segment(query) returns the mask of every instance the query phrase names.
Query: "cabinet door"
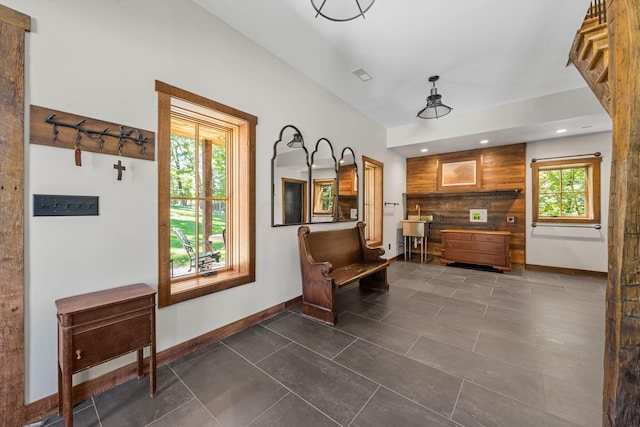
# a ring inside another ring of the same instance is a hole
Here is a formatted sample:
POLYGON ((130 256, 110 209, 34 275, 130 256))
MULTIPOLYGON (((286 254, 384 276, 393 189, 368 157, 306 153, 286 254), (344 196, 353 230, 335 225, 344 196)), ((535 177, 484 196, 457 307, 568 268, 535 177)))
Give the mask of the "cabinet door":
POLYGON ((72 351, 73 363, 73 373, 82 370, 149 345, 151 341, 151 321, 149 312, 122 320, 115 319, 112 323, 79 333, 73 337, 73 347, 72 351))

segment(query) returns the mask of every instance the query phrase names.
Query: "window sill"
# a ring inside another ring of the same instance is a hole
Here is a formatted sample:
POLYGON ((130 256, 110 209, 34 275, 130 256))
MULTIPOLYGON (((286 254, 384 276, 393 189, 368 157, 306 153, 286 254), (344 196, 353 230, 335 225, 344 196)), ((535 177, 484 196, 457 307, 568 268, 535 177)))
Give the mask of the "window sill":
POLYGON ((536 218, 535 217, 533 222, 538 223, 559 224, 557 223, 568 224, 598 224, 600 223, 599 219, 587 218, 582 218, 560 217, 540 217, 536 218))
POLYGON ((165 305, 160 304, 159 307, 167 306, 209 294, 217 292, 255 281, 255 277, 251 276, 248 272, 243 272, 231 270, 223 270, 212 276, 203 276, 191 278, 185 280, 175 281, 170 284, 170 294, 168 303, 165 305))

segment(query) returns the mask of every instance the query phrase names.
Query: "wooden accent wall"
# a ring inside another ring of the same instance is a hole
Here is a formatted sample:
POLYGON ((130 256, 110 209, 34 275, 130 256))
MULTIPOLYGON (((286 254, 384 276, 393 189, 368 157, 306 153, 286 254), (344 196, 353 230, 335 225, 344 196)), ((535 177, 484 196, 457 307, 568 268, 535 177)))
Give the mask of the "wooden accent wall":
POLYGON ((606 294, 606 311, 603 400, 603 426, 639 426, 640 421, 640 275, 638 250, 640 243, 640 146, 640 2, 636 0, 610 0, 607 5, 608 9, 609 43, 611 50, 609 69, 612 98, 613 141, 608 239, 609 250, 608 254, 609 272, 606 294))
POLYGON ((512 145, 438 155, 410 158, 406 162, 406 170, 407 174, 405 204, 406 214, 417 215, 416 204, 421 206, 421 215, 433 215, 434 219, 428 241, 428 253, 440 257, 441 245, 441 230, 451 228, 510 231, 512 234, 510 248, 513 269, 525 269, 525 199, 526 177, 526 143, 512 145), (480 155, 480 189, 457 191, 453 190, 437 191, 438 168, 441 162, 454 162, 458 159, 466 159, 480 155), (470 223, 469 218, 469 209, 487 209, 488 223, 470 223), (507 217, 514 217, 515 223, 507 223, 507 217))
POLYGON ((0 426, 23 426, 25 385, 24 378, 24 312, 24 117, 25 75, 24 65, 25 32, 30 30, 30 17, 0 5, 0 87, 0 303, 0 426))

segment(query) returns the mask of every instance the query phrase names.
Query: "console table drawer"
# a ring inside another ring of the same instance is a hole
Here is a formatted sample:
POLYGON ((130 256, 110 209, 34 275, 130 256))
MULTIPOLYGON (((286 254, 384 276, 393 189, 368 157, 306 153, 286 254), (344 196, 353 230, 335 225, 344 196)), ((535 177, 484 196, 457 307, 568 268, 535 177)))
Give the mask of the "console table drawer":
POLYGON ((505 251, 505 245, 503 241, 498 243, 487 242, 461 241, 449 241, 447 240, 446 244, 445 249, 455 249, 476 251, 485 252, 495 253, 499 253, 504 255, 505 251))
POLYGON ((465 233, 460 233, 450 232, 452 233, 447 233, 447 240, 450 241, 472 241, 473 237, 473 234, 465 233))
POLYGON ((473 234, 473 240, 477 242, 489 242, 504 243, 508 240, 508 236, 501 235, 485 234, 473 234))
POLYGON ((94 322, 98 319, 107 319, 124 313, 147 309, 151 307, 155 306, 155 295, 152 295, 136 299, 119 303, 102 306, 98 306, 72 313, 67 313, 59 315, 59 320, 62 326, 73 326, 87 324, 94 322))
POLYGON ((483 253, 470 251, 450 249, 446 249, 443 254, 448 259, 454 260, 458 262, 496 266, 506 266, 506 258, 504 254, 499 254, 483 253))

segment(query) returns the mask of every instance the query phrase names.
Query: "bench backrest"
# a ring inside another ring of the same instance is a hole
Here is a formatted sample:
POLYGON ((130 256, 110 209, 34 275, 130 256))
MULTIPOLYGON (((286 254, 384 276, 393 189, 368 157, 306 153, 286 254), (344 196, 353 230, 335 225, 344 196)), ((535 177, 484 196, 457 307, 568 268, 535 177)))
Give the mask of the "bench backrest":
POLYGON ((334 269, 358 262, 363 262, 364 258, 360 234, 361 230, 358 226, 353 228, 310 232, 306 237, 309 251, 315 262, 331 262, 334 269))

